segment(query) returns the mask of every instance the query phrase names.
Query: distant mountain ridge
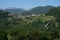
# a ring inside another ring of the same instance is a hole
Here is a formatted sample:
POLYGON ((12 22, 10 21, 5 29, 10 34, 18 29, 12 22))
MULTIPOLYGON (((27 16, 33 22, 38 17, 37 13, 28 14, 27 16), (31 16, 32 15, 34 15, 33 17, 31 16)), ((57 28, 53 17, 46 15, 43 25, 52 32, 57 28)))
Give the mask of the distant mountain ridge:
POLYGON ((25 10, 18 8, 8 8, 4 10, 13 14, 20 14, 24 12, 25 12, 25 10))
POLYGON ((41 14, 49 12, 48 11, 54 7, 55 6, 40 6, 36 7, 32 8, 34 9, 29 10, 30 13, 41 14))
POLYGON ((35 14, 33 13, 37 14, 41 14, 46 13, 55 6, 37 6, 39 7, 35 7, 29 10, 28 11, 20 8, 8 8, 4 10, 7 11, 13 14, 35 14))

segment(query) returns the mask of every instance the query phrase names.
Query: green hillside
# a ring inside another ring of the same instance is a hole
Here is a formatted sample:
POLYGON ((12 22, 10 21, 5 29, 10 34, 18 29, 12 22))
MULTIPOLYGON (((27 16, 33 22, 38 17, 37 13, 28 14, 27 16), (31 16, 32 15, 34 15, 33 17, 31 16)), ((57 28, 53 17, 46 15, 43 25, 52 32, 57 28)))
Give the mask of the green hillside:
POLYGON ((60 7, 55 7, 57 8, 53 8, 50 10, 45 14, 39 14, 39 17, 38 15, 36 16, 29 16, 31 17, 21 16, 20 18, 20 15, 19 15, 15 16, 17 15, 12 15, 8 12, 6 12, 2 10, 0 10, 0 40, 60 40, 60 15, 59 17, 60 11, 60 7))

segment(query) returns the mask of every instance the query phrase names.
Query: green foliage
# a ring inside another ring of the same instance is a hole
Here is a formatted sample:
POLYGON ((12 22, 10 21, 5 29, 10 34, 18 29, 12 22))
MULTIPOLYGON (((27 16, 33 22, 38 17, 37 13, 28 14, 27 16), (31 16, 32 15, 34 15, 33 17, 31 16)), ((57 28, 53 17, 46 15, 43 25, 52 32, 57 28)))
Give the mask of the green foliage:
POLYGON ((8 22, 8 15, 9 13, 2 10, 0 10, 0 29, 2 29, 6 27, 8 22))
POLYGON ((60 7, 57 7, 53 8, 49 11, 48 12, 46 15, 48 15, 56 17, 56 20, 60 22, 60 7))
POLYGON ((47 15, 51 15, 56 17, 60 17, 60 7, 54 7, 56 8, 52 8, 47 14, 47 15))
MULTIPOLYGON (((59 17, 60 18, 59 16, 59 13, 58 13, 59 11, 57 12, 58 14, 55 15, 55 14, 52 15, 52 14, 50 15, 50 14, 49 15, 47 14, 47 16, 45 14, 41 14, 40 16, 30 17, 27 18, 26 16, 23 20, 22 18, 17 19, 17 17, 15 17, 14 16, 11 18, 8 17, 8 12, 0 11, 0 29, 2 29, 2 30, 6 28, 6 30, 3 31, 0 31, 0 40, 59 40, 60 39, 60 27, 56 27, 55 24, 57 22, 55 21, 56 20, 55 17, 59 17), (50 24, 46 26, 50 28, 47 29, 47 28, 45 28, 45 25, 48 23, 50 24), (8 23, 8 26, 7 26, 7 23, 8 23), (9 28, 8 30, 7 27, 9 28), (4 22, 4 25, 3 25, 4 22), (1 27, 3 27, 1 28, 1 27), (58 15, 58 16, 57 16, 58 15), (3 20, 3 21, 2 21, 3 20), (1 23, 2 23, 2 24, 1 23), (3 28, 3 29, 2 28, 3 28)), ((56 12, 58 9, 56 10, 54 9, 56 12)), ((49 12, 52 13, 52 11, 49 12)), ((54 12, 54 11, 53 11, 54 12)), ((60 22, 59 22, 60 23, 60 22)))
POLYGON ((0 40, 8 40, 8 39, 7 35, 5 31, 0 31, 0 40))

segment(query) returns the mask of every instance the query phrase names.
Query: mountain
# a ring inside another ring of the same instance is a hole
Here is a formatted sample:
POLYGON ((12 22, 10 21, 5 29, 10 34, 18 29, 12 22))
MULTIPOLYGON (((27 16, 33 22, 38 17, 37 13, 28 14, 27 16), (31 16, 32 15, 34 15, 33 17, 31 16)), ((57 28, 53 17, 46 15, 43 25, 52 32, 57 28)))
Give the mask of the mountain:
POLYGON ((60 5, 59 7, 51 8, 53 9, 49 10, 47 14, 46 15, 57 17, 59 17, 60 19, 60 5))
POLYGON ((13 14, 21 14, 26 11, 24 9, 16 8, 8 8, 4 10, 7 11, 13 14))
POLYGON ((39 6, 37 7, 36 7, 28 11, 29 14, 35 13, 36 14, 41 14, 49 12, 48 11, 54 7, 55 6, 39 6))
POLYGON ((35 7, 27 11, 28 10, 17 8, 8 8, 4 10, 10 12, 12 13, 15 14, 20 14, 24 15, 31 14, 41 14, 46 13, 55 6, 37 6, 39 7, 35 7))

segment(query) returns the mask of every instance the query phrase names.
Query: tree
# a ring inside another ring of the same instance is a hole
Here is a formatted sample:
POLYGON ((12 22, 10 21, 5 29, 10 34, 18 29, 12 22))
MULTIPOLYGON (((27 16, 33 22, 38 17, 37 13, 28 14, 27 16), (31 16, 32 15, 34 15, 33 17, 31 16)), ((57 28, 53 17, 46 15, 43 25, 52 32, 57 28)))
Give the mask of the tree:
POLYGON ((6 12, 2 10, 0 10, 0 29, 6 28, 8 20, 8 16, 9 12, 6 12))
POLYGON ((7 35, 5 31, 0 31, 0 40, 8 40, 8 39, 7 35))

